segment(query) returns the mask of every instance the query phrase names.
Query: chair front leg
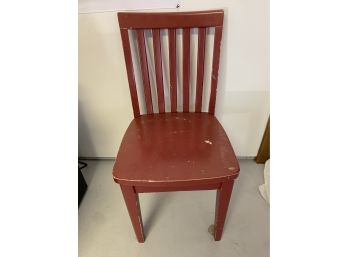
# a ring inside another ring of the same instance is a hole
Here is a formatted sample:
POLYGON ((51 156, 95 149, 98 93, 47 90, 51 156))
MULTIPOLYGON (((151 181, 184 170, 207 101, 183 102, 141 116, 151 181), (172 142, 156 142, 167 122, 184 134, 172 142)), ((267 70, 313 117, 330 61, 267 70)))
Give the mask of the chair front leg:
POLYGON ((217 190, 216 201, 215 220, 214 233, 214 237, 215 241, 220 241, 221 239, 224 225, 229 204, 230 199, 233 187, 234 180, 231 181, 222 183, 222 184, 221 188, 217 190))
POLYGON ((123 195, 128 211, 138 242, 142 243, 145 241, 143 225, 142 220, 140 207, 138 194, 135 191, 134 187, 130 186, 126 186, 120 185, 123 195))

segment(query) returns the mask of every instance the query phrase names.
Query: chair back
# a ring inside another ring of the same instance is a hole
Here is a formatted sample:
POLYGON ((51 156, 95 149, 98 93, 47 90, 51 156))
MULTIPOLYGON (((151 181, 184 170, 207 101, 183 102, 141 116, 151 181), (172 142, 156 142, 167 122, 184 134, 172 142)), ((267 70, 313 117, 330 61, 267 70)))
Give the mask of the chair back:
POLYGON ((161 40, 161 35, 166 29, 168 32, 169 78, 170 112, 178 112, 177 95, 178 85, 177 60, 177 53, 176 38, 179 29, 182 29, 182 100, 183 112, 189 112, 190 102, 190 95, 195 93, 194 108, 194 112, 202 112, 202 98, 205 66, 206 40, 207 28, 214 27, 214 39, 212 55, 212 63, 210 79, 210 91, 208 112, 214 115, 215 109, 220 53, 220 46, 222 34, 223 20, 224 13, 223 10, 211 10, 209 11, 181 12, 158 12, 154 13, 142 12, 122 12, 118 13, 118 17, 123 47, 129 85, 133 109, 134 117, 140 116, 139 103, 136 81, 134 73, 133 59, 137 57, 141 72, 142 85, 138 85, 142 90, 145 100, 146 114, 151 114, 155 112, 153 106, 156 102, 159 113, 165 113, 165 104, 163 74, 163 58, 161 40), (198 35, 197 60, 191 60, 190 50, 191 46, 190 39, 193 28, 198 28, 198 35), (196 78, 196 85, 195 90, 190 89, 190 64, 194 61, 197 63, 196 78), (148 57, 153 58, 154 62, 154 75, 155 85, 150 85, 149 69, 148 64, 148 57), (146 43, 144 32, 150 30, 152 37, 152 50, 146 43), (136 37, 136 50, 133 49, 133 56, 131 44, 130 32, 135 33, 136 37), (155 92, 150 92, 155 88, 155 92))

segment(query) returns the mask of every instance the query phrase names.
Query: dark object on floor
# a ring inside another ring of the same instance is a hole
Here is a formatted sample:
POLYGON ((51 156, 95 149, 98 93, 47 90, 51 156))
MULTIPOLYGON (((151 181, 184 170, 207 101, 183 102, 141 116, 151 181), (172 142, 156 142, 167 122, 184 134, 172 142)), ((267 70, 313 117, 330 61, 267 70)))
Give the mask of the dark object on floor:
POLYGON ((255 159, 256 163, 263 164, 269 159, 270 159, 270 119, 269 117, 267 124, 262 140, 261 144, 259 148, 258 153, 255 159))
POLYGON ((221 42, 224 13, 222 9, 213 11, 158 13, 142 13, 130 12, 118 13, 118 17, 133 108, 134 118, 124 135, 113 170, 114 181, 120 185, 136 236, 139 242, 144 242, 145 238, 138 195, 139 193, 156 192, 206 190, 217 190, 216 200, 215 221, 213 234, 216 241, 221 239, 222 233, 232 191, 234 180, 238 177, 240 168, 232 146, 223 128, 215 116, 215 107, 221 42), (202 98, 204 75, 205 53, 205 45, 207 28, 214 27, 214 40, 210 89, 210 96, 208 112, 202 112, 202 98), (167 62, 162 62, 161 39, 161 33, 165 29, 168 33, 169 49, 170 113, 165 113, 165 103, 162 66, 167 62), (140 115, 140 111, 136 87, 132 57, 129 33, 133 33, 137 38, 136 42, 139 51, 135 51, 134 56, 138 57, 142 76, 142 83, 146 107, 145 114, 140 115), (182 85, 183 101, 178 104, 177 87, 177 61, 176 46, 178 29, 182 29, 183 60, 182 67, 182 85), (195 102, 190 102, 190 86, 190 69, 192 61, 197 62, 197 72, 195 102), (190 60, 191 36, 194 32, 193 28, 198 28, 198 39, 197 60, 190 60), (157 82, 151 88, 149 76, 148 58, 153 59, 155 66, 154 77, 157 82), (151 30, 153 43, 153 57, 147 54, 147 42, 148 36, 144 35, 145 30, 151 30), (153 100, 151 90, 156 87, 157 95, 153 100), (154 106, 158 106, 159 113, 154 113, 154 106), (183 113, 178 112, 179 106, 183 106, 183 113), (190 105, 194 107, 194 111, 190 113, 190 105))
POLYGON ((81 171, 81 169, 85 168, 87 165, 86 163, 82 162, 79 161, 79 165, 81 164, 84 165, 80 167, 80 165, 78 168, 78 204, 79 206, 82 200, 84 195, 85 195, 87 188, 87 184, 85 180, 81 171))

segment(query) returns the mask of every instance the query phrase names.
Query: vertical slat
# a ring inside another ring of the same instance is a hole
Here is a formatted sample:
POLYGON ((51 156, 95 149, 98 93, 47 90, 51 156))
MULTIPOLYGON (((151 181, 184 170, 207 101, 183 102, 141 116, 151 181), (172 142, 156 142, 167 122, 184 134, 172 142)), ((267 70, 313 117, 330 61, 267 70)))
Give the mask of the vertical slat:
POLYGON ((222 33, 222 26, 217 26, 219 27, 215 27, 215 33, 213 51, 212 71, 211 80, 211 89, 209 105, 209 113, 214 115, 215 109, 216 96, 218 77, 219 64, 220 56, 220 49, 222 33))
POLYGON ((154 56, 156 75, 156 81, 157 91, 158 101, 159 113, 163 113, 165 112, 165 108, 164 91, 163 84, 162 63, 161 49, 160 36, 160 29, 152 29, 153 39, 154 52, 154 56))
POLYGON ((171 108, 171 112, 177 112, 177 86, 176 57, 176 29, 169 29, 169 58, 170 78, 170 90, 171 108))
POLYGON ((186 28, 184 29, 183 30, 183 112, 189 112, 189 95, 190 69, 190 28, 186 28))
POLYGON ((144 37, 144 30, 142 29, 137 29, 137 38, 139 51, 139 55, 142 74, 143 84, 144 93, 147 111, 147 114, 152 114, 153 112, 152 100, 150 83, 149 81, 149 77, 147 59, 145 42, 144 37))
POLYGON ((139 106, 137 94, 136 85, 134 74, 133 64, 131 55, 131 51, 128 32, 128 29, 120 29, 123 47, 124 51, 124 55, 126 66, 127 74, 129 85, 132 103, 134 117, 136 117, 140 116, 139 106))
POLYGON ((204 70, 205 50, 206 29, 205 27, 203 28, 199 28, 198 39, 198 45, 197 70, 196 91, 196 95, 195 112, 201 112, 202 110, 202 94, 203 90, 204 70))

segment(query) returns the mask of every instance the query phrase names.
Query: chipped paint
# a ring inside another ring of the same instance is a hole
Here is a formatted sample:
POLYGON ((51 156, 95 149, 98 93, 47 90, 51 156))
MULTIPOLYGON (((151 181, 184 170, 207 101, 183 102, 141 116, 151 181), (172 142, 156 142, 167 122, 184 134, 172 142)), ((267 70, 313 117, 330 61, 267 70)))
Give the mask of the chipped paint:
POLYGON ((234 167, 230 166, 232 167, 228 167, 228 170, 234 170, 236 168, 234 167))
MULTIPOLYGON (((144 234, 142 225, 141 225, 140 230, 141 236, 144 241, 144 234)), ((140 215, 138 213, 138 217, 139 223, 142 224, 142 220, 140 215)))
POLYGON ((213 143, 209 140, 204 140, 205 143, 212 145, 213 143))
MULTIPOLYGON (((117 183, 124 181, 127 182, 155 182, 157 183, 166 182, 168 181, 162 180, 151 180, 133 179, 117 179, 118 181, 117 183)), ((236 179, 238 174, 238 173, 234 174, 232 175, 234 176, 216 176, 210 177, 206 180, 212 181, 210 180, 224 179, 224 178, 229 180, 230 179, 236 179)), ((176 182, 184 182, 197 181, 201 181, 206 179, 199 178, 195 179, 191 178, 192 179, 181 179, 183 180, 175 179, 174 181, 174 178, 171 182, 175 183, 176 182)), ((170 167, 174 168, 176 166, 172 165, 170 167)))

